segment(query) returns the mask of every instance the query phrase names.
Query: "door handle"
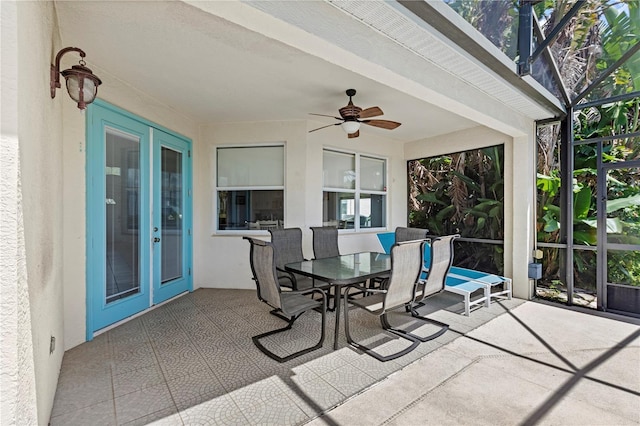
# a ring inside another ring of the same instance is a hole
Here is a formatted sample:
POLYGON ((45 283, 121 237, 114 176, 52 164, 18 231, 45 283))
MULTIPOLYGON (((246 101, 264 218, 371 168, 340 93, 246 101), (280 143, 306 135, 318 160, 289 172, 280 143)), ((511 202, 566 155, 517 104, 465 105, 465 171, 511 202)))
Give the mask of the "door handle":
POLYGON ((157 243, 161 241, 162 240, 158 237, 155 237, 153 240, 153 242, 157 243))

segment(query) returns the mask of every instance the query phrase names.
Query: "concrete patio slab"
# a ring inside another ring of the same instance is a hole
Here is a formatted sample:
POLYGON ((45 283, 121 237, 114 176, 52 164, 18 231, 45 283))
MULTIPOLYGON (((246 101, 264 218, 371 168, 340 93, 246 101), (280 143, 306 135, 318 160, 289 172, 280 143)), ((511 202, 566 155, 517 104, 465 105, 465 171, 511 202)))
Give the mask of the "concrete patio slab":
POLYGON ((519 424, 523 425, 544 424, 616 425, 640 424, 640 328, 637 321, 624 322, 533 302, 527 302, 446 344, 364 392, 309 423, 314 426, 333 425, 492 424, 519 424))

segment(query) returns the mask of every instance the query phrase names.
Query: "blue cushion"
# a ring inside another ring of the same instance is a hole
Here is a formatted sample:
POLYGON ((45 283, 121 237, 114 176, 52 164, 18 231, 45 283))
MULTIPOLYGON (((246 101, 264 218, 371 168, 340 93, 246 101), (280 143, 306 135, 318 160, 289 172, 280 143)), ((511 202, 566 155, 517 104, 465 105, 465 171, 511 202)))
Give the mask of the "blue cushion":
POLYGON ((378 233, 377 236, 384 252, 384 253, 389 254, 390 254, 391 248, 392 246, 395 242, 395 233, 393 232, 389 232, 385 233, 378 233))

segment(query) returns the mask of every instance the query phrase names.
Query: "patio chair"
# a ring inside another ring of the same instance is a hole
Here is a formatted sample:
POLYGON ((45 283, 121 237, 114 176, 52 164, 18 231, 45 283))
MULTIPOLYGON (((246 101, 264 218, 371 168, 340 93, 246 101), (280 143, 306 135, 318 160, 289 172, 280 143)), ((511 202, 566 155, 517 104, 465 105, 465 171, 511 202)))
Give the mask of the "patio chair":
POLYGON ((279 362, 284 362, 322 347, 325 338, 326 318, 326 300, 324 292, 319 289, 312 289, 300 291, 281 291, 276 271, 274 247, 272 243, 248 237, 242 237, 250 242, 250 262, 253 278, 256 283, 258 299, 274 308, 271 313, 288 322, 287 326, 282 328, 263 333, 252 337, 253 342, 260 351, 271 358, 279 362), (263 345, 260 339, 292 329, 294 322, 304 313, 313 309, 321 311, 322 319, 320 340, 314 346, 303 349, 283 357, 276 354, 263 345), (313 293, 319 293, 321 297, 319 300, 306 296, 313 293))
POLYGON ((257 221, 257 223, 259 227, 259 229, 263 230, 278 229, 279 225, 277 220, 263 220, 261 221, 257 221))
POLYGON ((427 238, 428 229, 417 228, 405 227, 397 227, 395 231, 395 243, 416 240, 421 240, 427 238))
POLYGON ((282 228, 280 229, 270 229, 268 230, 271 235, 271 242, 275 251, 275 260, 278 278, 281 285, 291 288, 296 291, 315 287, 311 278, 296 275, 285 270, 286 263, 300 262, 305 260, 302 249, 302 232, 300 228, 282 228))
MULTIPOLYGON (((393 235, 394 239, 393 242, 397 243, 402 242, 418 240, 422 240, 427 238, 428 229, 417 228, 407 227, 396 227, 395 231, 393 235)), ((383 276, 377 277, 372 280, 371 286, 374 288, 382 286, 383 287, 385 282, 388 280, 389 276, 384 274, 383 276)), ((389 251, 391 244, 393 243, 389 243, 389 251)), ((385 247, 382 248, 386 251, 385 247)))
MULTIPOLYGON (((314 258, 317 259, 340 256, 340 253, 338 243, 338 230, 336 227, 326 226, 321 227, 311 227, 313 234, 313 242, 314 258)), ((334 301, 333 306, 328 309, 332 311, 335 309, 339 299, 335 295, 330 295, 328 290, 329 295, 334 301)), ((314 279, 313 284, 316 288, 316 282, 314 279)))
MULTIPOLYGON (((384 362, 395 359, 412 351, 419 345, 420 339, 404 330, 392 327, 389 322, 387 316, 388 312, 394 309, 410 306, 415 297, 416 284, 422 270, 423 262, 423 247, 425 240, 397 243, 393 245, 391 251, 391 261, 392 267, 388 282, 384 289, 367 289, 372 294, 362 298, 349 300, 352 305, 374 315, 379 316, 383 330, 391 333, 410 342, 410 346, 392 354, 386 356, 377 352, 372 348, 357 342, 352 338, 350 332, 349 309, 345 306, 345 334, 349 344, 380 361, 384 362)), ((347 300, 351 290, 358 287, 349 287, 346 293, 347 300)))
POLYGON ((338 229, 335 227, 323 226, 325 227, 311 227, 313 235, 313 244, 314 258, 319 259, 338 256, 340 255, 338 243, 338 229))
MULTIPOLYGON (((433 324, 439 326, 440 330, 428 336, 424 337, 414 335, 412 336, 423 342, 433 339, 443 334, 448 329, 448 325, 444 323, 422 316, 416 310, 416 306, 425 306, 425 300, 444 291, 448 273, 451 267, 453 260, 453 241, 459 237, 459 234, 432 238, 430 246, 430 261, 426 278, 425 279, 419 278, 413 302, 410 306, 412 316, 433 324)), ((421 275, 425 272, 423 268, 421 275)))

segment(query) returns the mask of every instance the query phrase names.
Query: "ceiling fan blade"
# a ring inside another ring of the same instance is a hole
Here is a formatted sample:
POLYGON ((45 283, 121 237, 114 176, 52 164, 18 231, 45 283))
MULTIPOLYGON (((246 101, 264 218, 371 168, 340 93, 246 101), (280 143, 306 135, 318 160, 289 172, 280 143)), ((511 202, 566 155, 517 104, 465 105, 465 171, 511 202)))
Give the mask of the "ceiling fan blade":
POLYGON ((361 111, 359 115, 359 118, 366 118, 378 116, 383 115, 383 114, 382 110, 378 107, 377 106, 373 107, 367 108, 361 111))
POLYGON ((309 133, 322 129, 336 125, 340 125, 342 123, 333 123, 335 124, 331 124, 320 127, 309 131, 309 133))
POLYGON ((336 118, 334 119, 342 120, 342 118, 340 117, 333 116, 329 115, 313 113, 308 113, 311 115, 327 117, 336 118))
POLYGON ((359 130, 353 133, 349 134, 348 133, 348 138, 355 138, 359 136, 359 130))
POLYGON ((401 123, 387 120, 362 120, 361 123, 377 127, 391 130, 396 128, 401 125, 401 123))

